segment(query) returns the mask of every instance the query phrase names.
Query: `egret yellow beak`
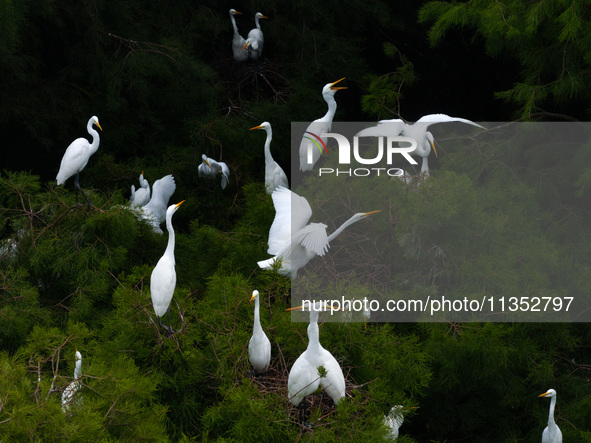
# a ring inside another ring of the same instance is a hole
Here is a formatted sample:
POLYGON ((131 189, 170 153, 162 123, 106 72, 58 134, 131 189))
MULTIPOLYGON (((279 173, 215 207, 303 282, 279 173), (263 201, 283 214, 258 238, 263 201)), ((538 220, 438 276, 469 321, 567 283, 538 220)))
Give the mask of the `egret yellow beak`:
POLYGON ((249 301, 250 302, 251 302, 256 298, 258 294, 253 294, 249 301))
POLYGON ((435 146, 433 142, 430 142, 432 148, 437 158, 437 152, 435 148, 435 146))
POLYGON ((97 125, 97 126, 102 132, 102 128, 97 120, 94 120, 94 124, 97 125))
POLYGON ((207 160, 205 161, 208 166, 208 168, 209 166, 211 170, 211 165, 210 164, 207 160))
POLYGON ((541 394, 537 397, 544 397, 548 395, 547 391, 546 393, 541 394))
POLYGON ((304 307, 301 306, 297 306, 299 307, 294 307, 286 309, 286 311, 299 310, 300 310, 304 307))
POLYGON ((249 44, 249 42, 246 42, 242 49, 245 50, 249 44))
POLYGON ((242 15, 242 13, 238 11, 234 10, 234 14, 238 14, 242 15))
POLYGON ((372 214, 381 212, 381 210, 377 210, 369 212, 362 214, 365 216, 371 215, 372 214))
POLYGON ((347 87, 335 87, 334 85, 340 82, 346 78, 344 77, 332 83, 330 89, 332 90, 336 90, 347 89, 347 87))
POLYGON ((260 124, 259 126, 253 127, 248 130, 251 130, 263 129, 263 128, 260 124))
POLYGON ((186 200, 184 200, 176 204, 176 207, 178 207, 183 204, 186 200))
POLYGON ((268 19, 268 17, 261 14, 260 18, 268 19))

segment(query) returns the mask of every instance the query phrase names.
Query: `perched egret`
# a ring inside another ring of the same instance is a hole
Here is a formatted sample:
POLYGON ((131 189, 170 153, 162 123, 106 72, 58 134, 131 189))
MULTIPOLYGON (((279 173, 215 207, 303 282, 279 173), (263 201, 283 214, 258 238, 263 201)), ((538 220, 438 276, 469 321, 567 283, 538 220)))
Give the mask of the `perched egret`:
POLYGON ((262 59, 262 54, 264 43, 264 38, 263 33, 260 26, 260 19, 266 19, 268 18, 258 11, 255 15, 255 27, 248 33, 244 48, 242 49, 246 49, 246 44, 250 39, 251 44, 251 48, 248 49, 250 59, 257 60, 262 59))
POLYGON ((169 309, 176 285, 175 259, 174 255, 175 241, 175 235, 172 223, 172 216, 184 202, 184 200, 176 204, 169 206, 166 212, 166 225, 169 235, 168 243, 165 252, 156 265, 151 275, 150 287, 151 297, 155 313, 159 324, 164 327, 161 322, 160 318, 166 313, 168 314, 168 333, 173 333, 172 329, 170 325, 170 314, 169 309))
POLYGON ((154 182, 152 189, 152 195, 150 200, 146 205, 141 208, 141 218, 149 222, 152 226, 154 231, 158 233, 164 233, 160 227, 161 223, 165 221, 167 210, 166 211, 170 198, 176 189, 176 185, 172 175, 168 175, 154 182))
POLYGON ((416 409, 416 407, 405 408, 403 405, 394 405, 391 409, 388 415, 384 417, 384 424, 389 428, 388 437, 391 440, 397 440, 399 433, 399 427, 403 424, 404 420, 404 412, 410 409, 416 409))
POLYGON ((249 343, 249 360, 255 371, 262 373, 266 372, 270 364, 271 356, 271 345, 267 336, 261 327, 260 318, 260 309, 259 292, 255 289, 250 300, 251 302, 255 300, 253 333, 249 343))
POLYGON ((347 89, 347 87, 339 87, 334 86, 345 78, 341 79, 325 85, 322 90, 322 94, 324 99, 328 105, 328 111, 323 117, 313 121, 308 127, 302 138, 300 145, 300 170, 305 171, 311 171, 321 155, 321 151, 315 146, 317 143, 315 136, 320 137, 324 145, 327 139, 321 135, 325 133, 331 132, 332 122, 337 108, 337 104, 334 96, 337 91, 343 89, 347 89))
MULTIPOLYGON (((345 395, 345 379, 340 365, 330 352, 323 348, 319 341, 318 312, 313 305, 310 311, 310 321, 307 331, 309 341, 306 349, 293 364, 288 377, 288 396, 291 403, 295 406, 300 406, 301 401, 314 392, 320 387, 333 401, 336 405, 345 395), (321 365, 324 369, 319 371, 321 365)), ((287 310, 303 309, 301 306, 287 310)))
POLYGON ((102 129, 99 123, 98 117, 94 116, 89 119, 87 126, 87 131, 92 137, 92 143, 89 143, 87 139, 83 138, 78 138, 69 145, 62 159, 59 171, 56 178, 58 186, 62 184, 70 177, 75 174, 76 203, 78 204, 78 190, 82 194, 89 206, 91 205, 81 188, 79 182, 79 172, 84 169, 89 160, 90 156, 98 150, 100 142, 100 138, 98 133, 93 127, 95 124, 102 132, 102 129))
POLYGON ((134 185, 131 186, 131 195, 130 202, 132 206, 139 207, 145 206, 150 200, 150 187, 149 182, 145 179, 142 171, 141 175, 139 176, 140 188, 136 190, 134 185))
POLYGON ((76 394, 80 387, 80 383, 79 378, 81 375, 81 371, 82 357, 80 352, 76 349, 75 358, 76 361, 75 366, 74 375, 74 379, 64 390, 62 394, 62 409, 65 414, 70 410, 71 406, 79 401, 76 394))
POLYGON ((550 389, 544 393, 539 395, 539 397, 547 397, 551 398, 551 401, 549 411, 548 426, 544 430, 542 436, 542 443, 562 443, 562 434, 554 419, 554 413, 556 402, 556 397, 557 393, 554 389, 550 389))
POLYGON ((354 223, 380 211, 374 211, 355 214, 345 222, 328 237, 326 231, 327 225, 320 223, 308 223, 312 213, 311 207, 305 198, 300 196, 286 188, 280 187, 272 194, 276 215, 269 231, 269 247, 267 252, 275 257, 258 262, 259 267, 265 269, 271 268, 275 260, 281 259, 281 266, 280 273, 293 278, 297 277, 297 271, 316 256, 323 256, 329 248, 329 243, 339 235, 346 228, 354 223))
POLYGON ((264 148, 265 162, 265 185, 267 194, 272 194, 275 189, 279 187, 283 187, 288 188, 288 182, 286 174, 283 170, 274 160, 271 154, 270 147, 272 136, 272 129, 269 122, 264 122, 260 125, 249 129, 254 130, 264 129, 267 134, 264 148))
POLYGON ((379 121, 377 125, 363 130, 355 135, 359 137, 372 136, 392 136, 401 135, 415 139, 417 143, 416 150, 410 154, 422 157, 421 173, 426 176, 429 176, 428 157, 432 148, 437 156, 432 133, 426 130, 429 126, 437 123, 458 122, 469 124, 484 129, 484 127, 476 123, 466 119, 457 117, 453 117, 443 114, 430 114, 422 117, 413 124, 407 124, 402 119, 383 120, 379 121))
POLYGON ((244 62, 248 59, 249 55, 248 51, 244 50, 244 46, 247 41, 239 34, 234 15, 242 14, 234 9, 230 9, 229 13, 232 24, 233 30, 233 37, 232 44, 233 58, 235 63, 240 64, 244 62))
POLYGON ((202 163, 198 167, 198 174, 200 178, 215 179, 217 175, 221 175, 221 188, 224 190, 229 182, 229 178, 230 172, 228 166, 223 162, 218 162, 210 158, 209 159, 204 153, 202 156, 202 163))

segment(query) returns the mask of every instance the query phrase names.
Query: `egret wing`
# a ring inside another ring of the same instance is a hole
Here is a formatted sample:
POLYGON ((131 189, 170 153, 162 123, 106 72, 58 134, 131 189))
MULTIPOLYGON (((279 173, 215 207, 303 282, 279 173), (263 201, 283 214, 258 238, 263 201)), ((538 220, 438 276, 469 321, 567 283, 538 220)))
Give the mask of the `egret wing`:
POLYGON ((285 187, 279 187, 273 192, 272 197, 276 213, 275 217, 269 232, 269 247, 267 252, 272 255, 278 255, 281 251, 285 249, 285 245, 291 243, 292 228, 295 233, 306 226, 312 214, 311 207, 305 198, 298 195, 285 187))
POLYGON ((376 136, 374 137, 383 136, 396 136, 400 134, 405 127, 406 123, 400 119, 393 119, 389 120, 383 120, 379 121, 377 125, 361 130, 355 135, 359 137, 376 136))
POLYGON ((424 127, 425 129, 429 126, 433 124, 451 122, 459 122, 469 124, 481 128, 485 129, 484 127, 470 120, 464 118, 454 117, 444 114, 429 114, 422 117, 415 123, 411 126, 416 126, 418 125, 424 127))

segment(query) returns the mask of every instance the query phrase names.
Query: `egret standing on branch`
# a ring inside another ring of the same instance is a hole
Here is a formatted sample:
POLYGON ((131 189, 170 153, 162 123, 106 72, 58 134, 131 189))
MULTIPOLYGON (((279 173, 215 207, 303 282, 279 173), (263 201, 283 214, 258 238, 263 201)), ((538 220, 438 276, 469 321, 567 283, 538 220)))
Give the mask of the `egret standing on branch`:
POLYGON ((554 412, 556 404, 556 397, 557 393, 554 389, 550 389, 544 393, 539 395, 539 397, 546 397, 551 398, 551 401, 549 411, 548 425, 544 430, 542 436, 542 443, 562 443, 562 434, 554 419, 554 412))
POLYGON ((65 414, 70 410, 71 406, 79 401, 76 397, 78 391, 80 386, 81 367, 82 359, 81 353, 76 349, 75 358, 76 361, 75 366, 74 375, 74 379, 64 390, 62 394, 62 409, 65 414))
POLYGON ((179 203, 169 206, 166 212, 166 225, 169 235, 168 243, 165 252, 156 265, 151 275, 150 287, 151 297, 158 324, 166 328, 161 322, 161 318, 166 312, 168 315, 168 324, 167 333, 172 335, 173 331, 170 324, 170 313, 169 309, 176 285, 175 256, 174 258, 175 240, 175 235, 172 223, 172 216, 184 202, 184 200, 179 203))
POLYGON ((410 154, 422 157, 421 173, 426 176, 429 176, 428 157, 432 149, 437 154, 432 133, 426 130, 429 126, 438 123, 459 122, 468 124, 484 129, 484 127, 472 121, 463 118, 453 117, 443 114, 430 114, 422 117, 413 124, 407 124, 402 119, 383 120, 379 121, 377 125, 363 130, 355 135, 359 137, 372 136, 385 136, 383 137, 401 135, 415 139, 417 143, 416 150, 410 154))
POLYGON ((83 138, 78 138, 69 145, 62 159, 59 171, 56 178, 57 185, 61 185, 70 177, 75 174, 76 203, 78 204, 78 190, 82 194, 89 206, 92 206, 80 187, 79 180, 79 172, 84 169, 89 160, 90 156, 94 154, 99 149, 100 139, 99 134, 93 127, 95 124, 102 132, 102 129, 99 123, 98 117, 94 116, 89 119, 87 126, 87 131, 92 137, 92 143, 89 143, 87 139, 83 138))
MULTIPOLYGON (((345 379, 340 365, 331 353, 322 347, 319 341, 319 333, 318 320, 319 312, 313 305, 310 314, 310 321, 307 331, 309 342, 306 349, 293 364, 288 377, 288 394, 290 402, 295 406, 300 406, 301 401, 313 393, 320 387, 333 401, 336 405, 345 395, 345 379), (321 365, 324 370, 320 369, 321 365)), ((287 309, 289 310, 303 309, 303 306, 287 309)))
POLYGON ((249 360, 256 372, 263 373, 267 371, 270 364, 271 356, 271 345, 267 336, 261 327, 260 318, 260 309, 259 292, 255 289, 250 300, 251 302, 255 300, 253 332, 249 342, 249 360))
POLYGON ((286 175, 282 168, 275 162, 271 154, 270 147, 272 136, 272 129, 269 122, 264 122, 260 125, 249 129, 254 130, 264 129, 267 134, 264 147, 265 163, 265 185, 267 194, 271 195, 276 188, 281 187, 288 188, 288 180, 286 175))
POLYGON ((354 223, 380 211, 374 211, 355 214, 345 222, 328 237, 326 231, 327 225, 320 223, 308 223, 312 213, 311 207, 305 198, 300 196, 286 188, 280 187, 272 194, 276 215, 270 229, 268 242, 269 246, 267 252, 275 257, 258 262, 259 268, 270 269, 276 260, 281 260, 280 274, 293 278, 297 277, 297 271, 316 256, 323 256, 328 250, 330 242, 338 236, 346 228, 354 223))
POLYGON ((224 190, 229 182, 230 171, 226 163, 222 162, 218 162, 210 158, 209 159, 204 153, 202 156, 202 163, 198 167, 198 176, 201 178, 211 179, 215 179, 217 175, 221 175, 221 188, 224 190))
POLYGON ((322 144, 325 148, 326 138, 321 136, 324 133, 331 132, 332 122, 337 108, 337 104, 334 96, 337 91, 343 89, 347 89, 347 87, 336 87, 335 85, 346 78, 342 78, 334 82, 326 84, 321 91, 324 99, 328 105, 328 111, 323 117, 313 121, 308 127, 304 134, 300 144, 300 170, 305 171, 311 171, 321 155, 321 150, 316 148, 317 142, 316 135, 322 139, 322 144))
POLYGON ((234 15, 242 14, 234 9, 230 9, 229 13, 234 32, 233 35, 232 45, 233 57, 235 63, 239 65, 247 60, 250 54, 243 48, 247 41, 239 34, 234 15))
POLYGON ((130 202, 132 206, 139 207, 145 206, 150 200, 150 187, 149 182, 145 179, 142 171, 141 175, 139 176, 140 188, 136 190, 134 185, 131 186, 131 193, 130 202))
POLYGON ((264 43, 264 38, 263 33, 260 26, 260 19, 266 19, 268 18, 258 11, 255 15, 255 27, 248 33, 246 42, 245 43, 243 49, 247 49, 249 54, 250 59, 256 60, 260 60, 262 58, 262 54, 264 43))

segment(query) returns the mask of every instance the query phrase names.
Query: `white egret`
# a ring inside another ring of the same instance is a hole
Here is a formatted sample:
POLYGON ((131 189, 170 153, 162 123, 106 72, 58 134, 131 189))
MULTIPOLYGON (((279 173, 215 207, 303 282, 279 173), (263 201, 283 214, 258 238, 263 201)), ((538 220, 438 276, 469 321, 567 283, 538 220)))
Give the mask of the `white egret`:
POLYGON ((244 45, 242 49, 249 54, 249 57, 253 59, 258 59, 260 54, 258 41, 254 38, 251 37, 246 40, 244 45))
POLYGON ((328 111, 324 116, 312 122, 305 131, 300 144, 300 170, 305 171, 311 171, 321 155, 321 150, 314 145, 318 145, 316 136, 320 137, 324 146, 326 143, 326 138, 321 135, 325 133, 331 132, 332 122, 337 108, 337 104, 334 96, 337 91, 343 89, 347 89, 347 87, 336 87, 335 85, 346 78, 342 78, 334 82, 326 84, 322 90, 322 95, 328 106, 328 111))
POLYGON ((275 189, 279 187, 283 187, 288 188, 288 180, 286 175, 282 168, 276 163, 271 154, 270 147, 272 136, 272 129, 269 122, 264 122, 260 125, 249 129, 254 130, 264 129, 267 135, 264 147, 265 163, 265 185, 267 194, 272 194, 275 189))
POLYGON ((255 301, 253 332, 249 342, 249 360, 255 371, 262 373, 266 372, 270 364, 271 356, 271 344, 267 336, 261 327, 260 318, 260 309, 259 292, 255 289, 249 302, 255 301))
POLYGON ((140 187, 137 191, 134 185, 131 186, 131 193, 130 202, 132 206, 139 207, 145 206, 150 200, 150 187, 149 182, 145 179, 142 171, 139 177, 140 187))
POLYGON ((422 157, 421 173, 426 176, 429 176, 428 157, 432 148, 437 156, 432 133, 427 130, 428 126, 439 123, 458 122, 469 124, 484 129, 484 127, 476 123, 466 119, 457 117, 452 117, 445 114, 430 114, 422 117, 413 124, 407 124, 402 119, 380 120, 377 125, 363 130, 355 135, 359 137, 372 136, 392 136, 401 135, 415 139, 417 143, 416 150, 410 154, 422 157))
POLYGON ((542 436, 542 443, 562 443, 562 434, 554 419, 554 413, 556 402, 556 397, 557 393, 554 389, 550 389, 544 393, 539 395, 539 397, 546 397, 551 398, 551 401, 549 411, 548 425, 544 430, 542 436))
MULTIPOLYGON (((345 395, 345 379, 340 365, 331 353, 322 347, 319 341, 318 311, 314 305, 310 311, 310 321, 307 331, 309 341, 306 349, 293 364, 288 377, 288 397, 293 406, 300 406, 301 401, 314 392, 320 387, 333 401, 336 405, 345 395), (321 365, 324 370, 320 369, 321 365)), ((288 309, 289 310, 302 309, 302 306, 288 309)), ((303 419, 303 409, 301 413, 303 419)))
POLYGON ((68 147, 62 159, 59 171, 56 178, 58 186, 62 184, 70 177, 75 174, 76 203, 78 204, 78 190, 82 194, 89 206, 91 205, 81 188, 79 182, 79 173, 87 164, 91 155, 92 155, 99 149, 100 139, 98 132, 93 127, 95 124, 102 132, 102 129, 99 123, 98 117, 94 116, 89 119, 87 126, 87 131, 92 137, 92 143, 89 143, 87 139, 83 138, 79 138, 73 141, 68 147))
POLYGON ((235 63, 240 64, 244 62, 248 59, 249 55, 248 51, 244 50, 244 46, 247 41, 239 34, 234 15, 242 14, 234 9, 230 9, 229 13, 232 24, 233 30, 233 37, 232 44, 233 58, 235 63))
POLYGON ((297 271, 316 256, 323 256, 328 250, 330 242, 338 236, 346 228, 354 223, 380 211, 375 211, 354 214, 328 237, 326 231, 327 225, 320 223, 308 223, 312 213, 311 207, 305 198, 283 187, 279 187, 272 195, 276 215, 269 231, 269 247, 267 252, 275 257, 258 262, 259 268, 270 269, 276 260, 281 260, 280 274, 293 278, 297 277, 297 271))
POLYGON ((154 182, 152 189, 152 195, 150 200, 146 205, 141 208, 141 218, 149 222, 152 226, 154 231, 158 233, 164 233, 160 227, 161 223, 165 221, 168 203, 176 188, 176 184, 172 175, 168 175, 154 182))
POLYGON ((387 436, 390 440, 397 440, 399 433, 399 427, 403 424, 404 420, 404 413, 410 409, 416 409, 416 407, 405 408, 403 405, 394 405, 391 409, 388 415, 384 417, 384 423, 389 429, 387 436))
POLYGON ((224 190, 229 182, 230 171, 226 163, 222 162, 218 162, 210 158, 209 159, 204 153, 202 156, 202 163, 198 167, 198 176, 201 178, 211 179, 215 179, 217 175, 221 175, 221 188, 224 190))
POLYGON ((75 358, 76 362, 75 365, 74 376, 74 380, 66 387, 62 393, 62 409, 64 413, 67 413, 70 409, 72 405, 80 401, 80 399, 77 399, 77 392, 80 387, 80 383, 79 379, 81 375, 81 371, 82 357, 80 352, 76 349, 75 358))
POLYGON ((150 286, 151 299, 158 322, 161 326, 165 327, 161 322, 160 318, 166 313, 168 314, 168 333, 172 333, 173 331, 170 325, 170 314, 169 309, 176 285, 175 256, 174 258, 175 239, 175 235, 172 223, 172 216, 184 202, 184 200, 176 204, 169 206, 166 212, 166 226, 169 234, 168 243, 165 252, 156 265, 151 275, 150 286))
MULTIPOLYGON (((262 54, 264 43, 264 38, 263 33, 261 29, 260 23, 260 19, 266 19, 268 18, 258 11, 255 15, 255 28, 248 32, 247 39, 248 43, 250 39, 251 44, 249 50, 249 55, 250 59, 257 60, 262 58, 262 54)), ((243 49, 247 48, 245 41, 245 45, 243 49)))

